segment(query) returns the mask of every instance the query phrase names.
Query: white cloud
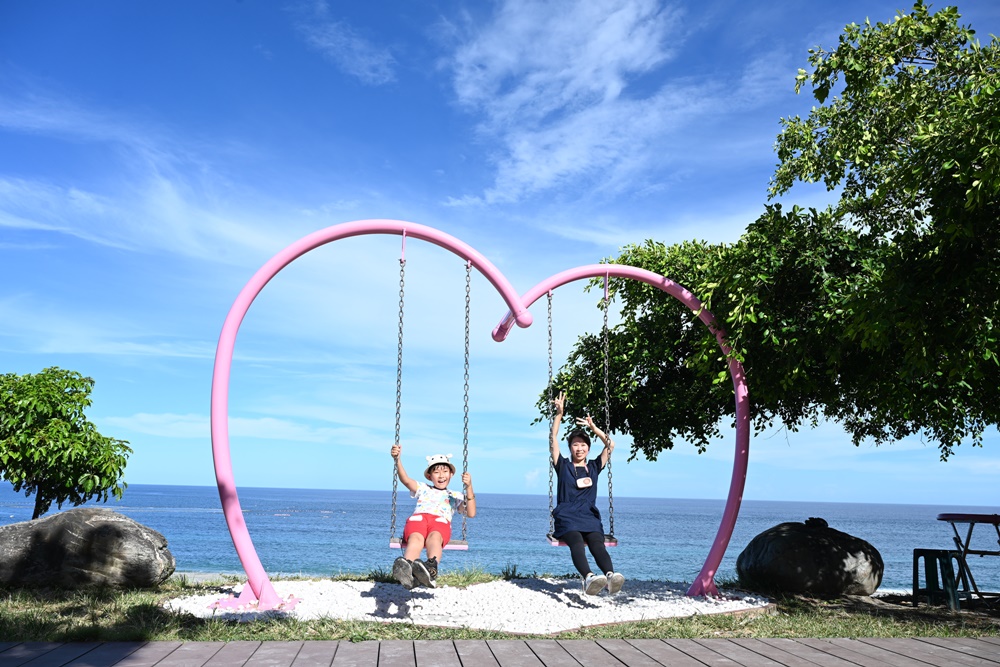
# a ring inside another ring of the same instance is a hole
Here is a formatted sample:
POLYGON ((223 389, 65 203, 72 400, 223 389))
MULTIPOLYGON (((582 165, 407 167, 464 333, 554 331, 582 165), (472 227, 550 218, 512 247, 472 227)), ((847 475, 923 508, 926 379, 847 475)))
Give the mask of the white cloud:
MULTIPOLYGON (((336 440, 346 443, 355 442, 355 429, 325 427, 317 428, 296 422, 268 417, 257 418, 229 417, 229 438, 275 440, 322 443, 336 440)), ((144 434, 170 438, 191 438, 208 439, 210 435, 210 421, 207 415, 166 413, 160 414, 138 413, 127 417, 108 417, 101 419, 102 423, 144 434)))
POLYGON ((164 252, 216 262, 241 264, 288 243, 287 235, 278 231, 265 231, 264 225, 254 225, 253 218, 237 220, 233 213, 215 211, 182 180, 174 180, 155 173, 131 175, 134 180, 112 194, 102 194, 75 187, 65 187, 45 182, 0 178, 0 227, 50 232, 75 237, 99 245, 148 253, 164 252))
POLYGON ((90 242, 120 248, 124 247, 122 241, 108 234, 106 229, 79 226, 79 220, 106 216, 111 203, 98 196, 75 188, 63 188, 51 184, 17 179, 0 179, 0 226, 16 229, 59 233, 77 237, 90 242))
POLYGON ((394 67, 396 62, 389 49, 377 45, 360 35, 357 30, 344 21, 330 18, 328 2, 318 1, 312 4, 311 9, 296 22, 296 27, 309 46, 315 49, 332 62, 343 72, 369 85, 381 85, 395 81, 394 67))
MULTIPOLYGON (((122 315, 100 310, 90 304, 76 304, 81 307, 59 307, 50 303, 39 303, 26 294, 0 299, 0 322, 5 322, 0 332, 0 341, 9 340, 13 351, 37 354, 74 354, 211 359, 214 355, 215 347, 213 342, 176 338, 157 331, 146 329, 141 321, 129 317, 129 312, 122 315)), ((7 347, 1 341, 0 347, 7 347)))
MULTIPOLYGON (((455 95, 462 106, 482 117, 481 132, 498 139, 500 147, 492 158, 496 166, 495 182, 481 193, 453 197, 445 203, 455 206, 518 202, 542 192, 583 189, 602 195, 655 192, 669 186, 676 174, 723 158, 732 166, 734 146, 727 145, 727 154, 704 155, 702 145, 718 144, 704 136, 722 118, 757 107, 787 88, 788 60, 779 53, 760 54, 721 76, 696 75, 681 67, 672 68, 691 30, 708 30, 709 26, 691 26, 681 10, 649 0, 608 0, 584 3, 540 3, 527 0, 508 0, 498 9, 491 23, 473 34, 456 50, 452 65, 455 95), (696 127, 695 137, 686 129, 696 127)), ((755 160, 774 137, 769 135, 767 143, 751 140, 755 160)))
POLYGON ((83 143, 107 165, 69 184, 28 178, 0 177, 0 227, 70 236, 103 246, 149 253, 163 252, 233 264, 259 261, 264 254, 289 242, 288 228, 277 229, 261 212, 261 201, 247 210, 221 209, 216 202, 215 187, 223 179, 215 168, 190 149, 199 143, 191 138, 175 138, 167 132, 118 113, 89 108, 64 97, 30 90, 27 86, 16 95, 0 95, 0 127, 22 134, 42 134, 48 138, 83 143), (84 185, 90 179, 101 186, 84 185))
MULTIPOLYGON (((504 148, 497 160, 496 183, 482 195, 451 199, 450 204, 513 202, 537 192, 558 187, 570 179, 593 179, 596 173, 633 173, 642 162, 642 146, 651 133, 659 133, 663 114, 672 115, 697 96, 662 92, 649 99, 629 98, 624 95, 629 79, 650 72, 671 58, 668 36, 676 29, 677 15, 647 0, 622 0, 570 4, 514 1, 502 5, 492 23, 457 50, 453 63, 455 91, 460 104, 484 116, 483 130, 498 135, 504 148)), ((618 188, 613 175, 606 186, 612 190, 618 188)))
POLYGON ((540 121, 549 116, 619 98, 629 76, 647 72, 667 60, 671 54, 666 38, 676 22, 676 16, 650 0, 616 0, 581 3, 541 3, 528 0, 510 0, 498 10, 494 21, 455 53, 455 89, 460 102, 485 111, 492 126, 500 127, 540 121))
POLYGON ((154 162, 160 162, 180 157, 168 148, 154 128, 141 126, 125 118, 110 118, 107 114, 76 104, 62 96, 53 95, 30 84, 25 84, 18 94, 0 94, 0 128, 26 133, 35 133, 43 135, 117 144, 128 148, 133 154, 154 162))

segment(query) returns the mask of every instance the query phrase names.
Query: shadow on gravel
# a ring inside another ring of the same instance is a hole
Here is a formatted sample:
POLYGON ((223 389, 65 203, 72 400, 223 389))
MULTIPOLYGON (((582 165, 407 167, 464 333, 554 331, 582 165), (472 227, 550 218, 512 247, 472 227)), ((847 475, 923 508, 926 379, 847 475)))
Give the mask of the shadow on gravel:
POLYGON ((360 598, 371 598, 375 601, 376 609, 372 616, 383 618, 393 618, 400 619, 409 618, 412 608, 420 607, 419 602, 432 597, 430 593, 417 589, 408 591, 398 584, 385 584, 377 583, 368 591, 361 591, 360 598), (392 607, 396 608, 395 612, 391 611, 392 607))
POLYGON ((582 592, 579 582, 561 583, 554 583, 541 579, 512 579, 508 581, 516 587, 541 593, 561 603, 566 603, 570 606, 583 609, 590 608, 597 608, 596 604, 588 599, 582 592))

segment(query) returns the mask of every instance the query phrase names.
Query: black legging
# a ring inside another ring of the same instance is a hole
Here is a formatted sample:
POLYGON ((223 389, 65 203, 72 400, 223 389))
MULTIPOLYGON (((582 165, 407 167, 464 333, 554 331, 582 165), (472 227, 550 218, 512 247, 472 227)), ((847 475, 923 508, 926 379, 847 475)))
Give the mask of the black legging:
POLYGON ((586 544, 600 569, 600 574, 605 574, 613 571, 612 561, 604 543, 604 533, 595 531, 583 533, 576 531, 569 531, 558 538, 569 546, 574 565, 583 577, 592 571, 583 548, 586 544))

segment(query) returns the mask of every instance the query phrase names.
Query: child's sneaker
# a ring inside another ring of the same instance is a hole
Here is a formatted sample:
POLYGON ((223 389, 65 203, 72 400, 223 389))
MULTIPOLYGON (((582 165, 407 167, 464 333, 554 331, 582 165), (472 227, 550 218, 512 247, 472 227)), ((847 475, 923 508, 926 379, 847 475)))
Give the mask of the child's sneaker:
POLYGON ((412 563, 403 557, 398 557, 394 562, 392 570, 393 577, 408 591, 414 587, 412 563))
POLYGON ((422 560, 415 559, 412 564, 412 574, 417 583, 423 586, 432 588, 437 587, 431 576, 428 568, 422 560))
POLYGON ((584 592, 588 595, 598 595, 606 586, 608 582, 606 575, 595 575, 591 573, 586 576, 586 577, 583 583, 584 592))
POLYGON ((620 591, 625 581, 625 578, 622 574, 614 572, 607 573, 608 589, 610 595, 615 595, 620 591))
POLYGON ((425 565, 430 577, 432 587, 436 587, 436 580, 438 576, 438 561, 436 557, 431 557, 425 561, 425 565))

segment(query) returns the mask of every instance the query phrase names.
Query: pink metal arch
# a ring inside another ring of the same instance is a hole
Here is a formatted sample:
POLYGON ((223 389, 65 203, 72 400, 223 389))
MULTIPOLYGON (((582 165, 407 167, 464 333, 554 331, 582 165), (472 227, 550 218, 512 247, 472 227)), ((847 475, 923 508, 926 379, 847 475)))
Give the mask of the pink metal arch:
POLYGON ((427 241, 444 248, 468 261, 492 283, 510 310, 493 332, 493 339, 503 341, 515 322, 521 327, 529 327, 533 319, 528 309, 542 294, 571 281, 605 276, 636 279, 666 291, 697 313, 699 318, 712 329, 727 358, 736 394, 736 456, 727 505, 714 543, 699 576, 689 589, 688 595, 719 595, 713 578, 729 542, 739 509, 746 476, 749 442, 749 402, 742 366, 737 360, 729 358, 730 350, 714 318, 690 292, 663 276, 634 267, 618 265, 591 265, 565 271, 540 283, 520 297, 496 267, 473 248, 453 237, 430 227, 398 220, 362 220, 326 228, 302 238, 278 253, 256 272, 237 297, 225 320, 217 348, 212 382, 211 425, 214 465, 224 515, 238 555, 248 577, 248 583, 238 598, 215 603, 221 607, 253 605, 262 610, 294 605, 296 600, 283 601, 277 595, 257 555, 244 520, 235 484, 230 455, 228 424, 228 394, 233 352, 239 327, 251 304, 264 287, 278 272, 300 256, 322 245, 349 237, 372 234, 397 234, 427 241))
MULTIPOLYGON (((631 266, 610 264, 599 264, 579 267, 565 271, 544 280, 521 296, 521 302, 526 309, 543 295, 560 286, 577 280, 604 277, 617 277, 638 280, 663 290, 683 303, 713 332, 728 362, 729 371, 734 385, 736 406, 736 447, 733 471, 725 510, 715 539, 701 571, 687 592, 689 596, 706 595, 719 596, 714 579, 731 537, 741 504, 748 464, 750 420, 748 392, 743 368, 740 362, 731 356, 731 350, 724 338, 724 333, 713 314, 702 307, 702 303, 684 287, 658 274, 631 266)), ((516 320, 511 309, 493 331, 493 339, 499 342, 504 340, 516 320)))
POLYGON ((234 346, 239 327, 251 304, 264 287, 278 272, 303 254, 328 243, 349 237, 372 234, 395 234, 424 240, 444 248, 468 261, 490 281, 501 295, 519 326, 528 327, 533 317, 522 304, 516 291, 494 265, 473 248, 444 232, 425 226, 397 220, 363 220, 334 226, 315 232, 286 247, 260 268, 238 295, 225 320, 217 348, 213 373, 211 407, 211 426, 214 467, 224 515, 239 558, 248 577, 248 582, 238 598, 220 601, 216 605, 222 607, 253 605, 262 610, 275 608, 282 604, 287 608, 294 606, 295 600, 283 601, 276 593, 257 555, 244 520, 235 484, 230 453, 228 423, 228 407, 229 385, 234 346))

